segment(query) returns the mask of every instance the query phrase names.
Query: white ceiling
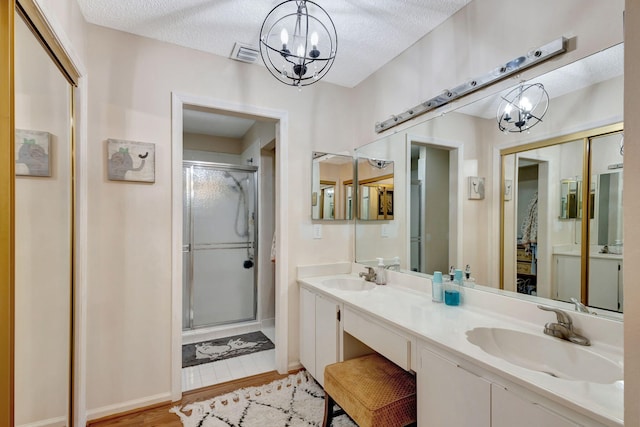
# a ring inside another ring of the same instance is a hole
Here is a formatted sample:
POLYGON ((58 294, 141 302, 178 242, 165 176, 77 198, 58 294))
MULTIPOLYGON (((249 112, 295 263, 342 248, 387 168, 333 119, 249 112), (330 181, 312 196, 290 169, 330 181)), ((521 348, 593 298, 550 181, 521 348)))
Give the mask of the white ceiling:
MULTIPOLYGON (((77 0, 85 19, 91 23, 227 57, 231 54, 235 41, 258 47, 260 28, 269 11, 283 0, 77 0)), ((336 59, 332 68, 323 80, 346 87, 353 87, 391 60, 447 19, 472 0, 315 0, 333 19, 338 36, 338 49, 336 59)))

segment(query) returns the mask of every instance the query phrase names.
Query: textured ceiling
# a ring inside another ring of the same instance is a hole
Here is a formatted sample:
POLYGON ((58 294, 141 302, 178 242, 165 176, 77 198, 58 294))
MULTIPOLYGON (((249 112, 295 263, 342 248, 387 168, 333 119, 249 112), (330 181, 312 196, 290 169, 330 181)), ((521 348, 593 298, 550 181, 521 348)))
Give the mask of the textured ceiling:
MULTIPOLYGON (((235 41, 257 47, 261 25, 268 12, 283 0, 77 0, 85 19, 94 24, 212 53, 226 57, 231 54, 235 41)), ((338 51, 334 65, 323 80, 352 88, 435 28, 472 0, 315 0, 333 19, 338 36, 338 51)))

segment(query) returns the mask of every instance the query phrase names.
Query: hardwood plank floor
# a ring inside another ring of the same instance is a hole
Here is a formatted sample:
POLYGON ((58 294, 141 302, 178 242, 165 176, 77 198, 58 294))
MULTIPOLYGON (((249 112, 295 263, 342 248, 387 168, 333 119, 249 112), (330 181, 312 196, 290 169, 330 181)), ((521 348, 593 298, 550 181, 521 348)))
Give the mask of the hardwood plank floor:
MULTIPOLYGON (((113 426, 142 427, 181 427, 182 424, 178 416, 168 411, 174 406, 182 406, 197 401, 207 400, 216 396, 228 393, 240 388, 250 387, 263 385, 275 380, 284 378, 288 375, 282 375, 273 370, 272 372, 257 375, 204 388, 184 393, 181 401, 164 404, 143 410, 125 414, 118 416, 112 416, 102 419, 88 422, 88 426, 95 427, 113 426)), ((289 373, 290 374, 298 372, 297 370, 289 373)))

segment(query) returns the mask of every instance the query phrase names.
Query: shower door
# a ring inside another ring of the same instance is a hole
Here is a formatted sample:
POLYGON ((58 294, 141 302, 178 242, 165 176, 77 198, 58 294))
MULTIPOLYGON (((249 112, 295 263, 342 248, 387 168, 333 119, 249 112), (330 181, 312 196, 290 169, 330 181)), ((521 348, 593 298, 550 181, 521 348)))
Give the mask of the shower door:
POLYGON ((257 168, 231 165, 195 162, 185 162, 183 167, 184 185, 183 268, 183 330, 255 320, 257 303, 256 292, 256 242, 257 230, 255 218, 257 196, 256 191, 257 168))

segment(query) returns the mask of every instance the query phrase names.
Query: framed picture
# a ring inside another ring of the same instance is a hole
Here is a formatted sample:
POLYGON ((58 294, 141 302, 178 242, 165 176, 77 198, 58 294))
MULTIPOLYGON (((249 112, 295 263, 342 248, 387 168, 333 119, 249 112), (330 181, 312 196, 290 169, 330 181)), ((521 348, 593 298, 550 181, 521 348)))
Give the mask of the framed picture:
POLYGON ((504 196, 504 201, 508 201, 512 200, 513 181, 509 179, 505 179, 504 196))
POLYGON ((51 134, 48 132, 16 129, 15 138, 15 174, 21 176, 51 177, 51 157, 50 153, 51 147, 51 134))
POLYGON ((155 182, 155 144, 151 143, 130 141, 113 139, 107 139, 107 145, 108 179, 118 181, 150 182, 151 183, 155 182))

